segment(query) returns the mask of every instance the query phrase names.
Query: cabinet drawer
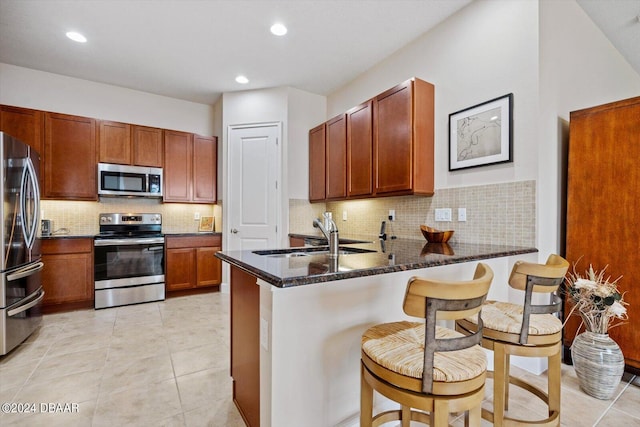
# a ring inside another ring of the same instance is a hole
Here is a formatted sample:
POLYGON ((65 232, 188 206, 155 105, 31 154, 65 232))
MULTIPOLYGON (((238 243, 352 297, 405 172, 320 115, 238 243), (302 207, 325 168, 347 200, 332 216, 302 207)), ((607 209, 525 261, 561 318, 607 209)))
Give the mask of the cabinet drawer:
POLYGON ((189 248, 221 246, 221 235, 195 235, 193 236, 166 236, 166 248, 168 249, 189 248))
POLYGON ((41 241, 43 254, 60 254, 83 253, 91 253, 93 248, 93 239, 84 238, 76 239, 66 239, 63 238, 59 239, 44 239, 41 241))

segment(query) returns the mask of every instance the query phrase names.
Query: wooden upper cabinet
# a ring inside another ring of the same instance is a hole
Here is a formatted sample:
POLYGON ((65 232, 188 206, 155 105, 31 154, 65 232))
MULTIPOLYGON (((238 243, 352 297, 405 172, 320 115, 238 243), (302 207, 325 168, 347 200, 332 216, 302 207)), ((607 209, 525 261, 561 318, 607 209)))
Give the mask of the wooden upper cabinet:
POLYGON ((217 199, 217 138, 194 135, 193 140, 193 182, 192 186, 193 190, 192 201, 202 203, 215 203, 217 199))
POLYGON ((343 114, 328 121, 326 127, 326 199, 334 199, 345 198, 347 195, 347 155, 346 132, 346 115, 343 114))
POLYGON ((99 121, 99 161, 105 163, 111 163, 128 165, 132 164, 131 143, 131 126, 125 123, 106 121, 99 121))
POLYGON ((183 132, 164 130, 165 165, 164 170, 164 187, 163 201, 168 202, 199 203, 215 203, 217 199, 217 138, 195 135, 183 132))
POLYGON ((349 197, 362 196, 371 195, 373 190, 373 175, 372 171, 373 161, 372 114, 372 101, 370 100, 346 112, 347 122, 347 189, 349 197))
POLYGON ((434 195, 434 156, 433 152, 434 112, 434 85, 418 79, 411 79, 379 95, 374 99, 373 108, 374 138, 374 193, 378 195, 396 195, 409 194, 434 195))
POLYGON ((164 185, 163 200, 166 202, 191 202, 193 167, 193 135, 189 133, 175 131, 165 130, 164 135, 165 166, 164 169, 164 185))
POLYGON ((326 158, 325 141, 326 127, 324 123, 309 131, 309 201, 324 201, 326 197, 325 185, 326 187, 326 158))
POLYGON ((108 163, 154 167, 163 167, 163 150, 162 129, 127 124, 118 122, 106 121, 99 121, 98 141, 99 149, 99 162, 108 163))
POLYGON ((392 88, 317 127, 309 131, 309 200, 314 201, 404 195, 417 195, 432 196, 434 192, 434 86, 427 82, 414 78, 392 88), (320 164, 323 157, 326 164, 320 164), (322 188, 322 177, 325 183, 322 188))
POLYGON ((45 117, 44 166, 44 190, 41 197, 51 199, 90 200, 97 200, 97 176, 96 121, 90 118, 46 112, 45 117))
POLYGON ((0 130, 24 142, 33 148, 42 156, 43 152, 43 135, 44 125, 43 112, 41 111, 3 105, 0 108, 0 130))
POLYGON ((163 133, 162 129, 135 125, 131 126, 133 165, 152 167, 163 167, 164 164, 163 133))

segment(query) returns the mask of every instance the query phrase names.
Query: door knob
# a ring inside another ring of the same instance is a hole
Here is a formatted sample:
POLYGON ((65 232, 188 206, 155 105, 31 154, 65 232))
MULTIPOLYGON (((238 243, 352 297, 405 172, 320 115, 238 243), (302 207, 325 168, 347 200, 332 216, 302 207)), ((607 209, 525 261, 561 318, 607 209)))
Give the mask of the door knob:
POLYGON ((237 234, 238 232, 238 230, 234 228, 233 227, 230 231, 232 232, 230 233, 237 234))

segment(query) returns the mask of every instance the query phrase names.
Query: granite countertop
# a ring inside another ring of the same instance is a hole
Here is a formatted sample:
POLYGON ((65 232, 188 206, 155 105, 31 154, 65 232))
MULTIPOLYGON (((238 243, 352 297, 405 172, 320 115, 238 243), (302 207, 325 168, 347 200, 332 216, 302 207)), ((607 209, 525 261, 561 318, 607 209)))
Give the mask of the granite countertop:
POLYGON ((368 239, 371 243, 340 245, 342 247, 366 252, 351 253, 339 256, 337 260, 331 260, 327 254, 313 254, 314 251, 321 251, 328 246, 304 247, 259 251, 270 255, 261 255, 249 250, 241 251, 228 251, 218 252, 215 256, 275 286, 284 288, 322 282, 326 282, 365 276, 417 269, 457 263, 537 252, 537 248, 473 243, 432 244, 424 240, 402 239, 383 240, 376 239, 368 239), (306 253, 308 255, 287 257, 279 256, 284 252, 306 253))
MULTIPOLYGON (((93 239, 97 236, 95 234, 89 235, 82 235, 64 234, 60 233, 47 236, 42 236, 39 238, 43 240, 54 239, 77 239, 86 238, 93 239)), ((220 232, 185 232, 183 233, 163 233, 164 236, 187 237, 190 236, 218 236, 223 234, 220 232)))

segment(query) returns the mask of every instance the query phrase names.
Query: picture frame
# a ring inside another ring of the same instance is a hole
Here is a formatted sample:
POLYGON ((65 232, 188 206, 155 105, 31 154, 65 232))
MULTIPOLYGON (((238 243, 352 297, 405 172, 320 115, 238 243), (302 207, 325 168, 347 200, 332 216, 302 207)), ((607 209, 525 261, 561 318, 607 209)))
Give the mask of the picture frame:
POLYGON ((453 113, 449 114, 449 171, 503 163, 512 162, 513 144, 513 93, 505 95, 453 113))
POLYGON ((214 230, 215 222, 215 218, 212 216, 202 216, 200 219, 198 231, 201 232, 213 232, 214 230))

